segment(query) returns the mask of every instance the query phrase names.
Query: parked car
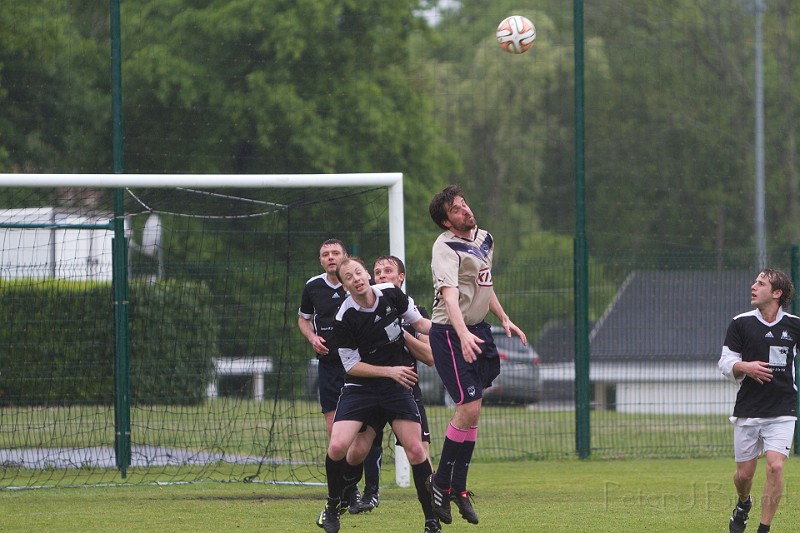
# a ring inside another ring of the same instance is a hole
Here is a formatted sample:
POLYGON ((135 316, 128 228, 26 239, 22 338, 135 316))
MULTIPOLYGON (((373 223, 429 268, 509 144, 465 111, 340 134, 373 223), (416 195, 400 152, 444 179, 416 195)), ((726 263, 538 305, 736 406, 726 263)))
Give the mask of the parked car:
MULTIPOLYGON (((500 355, 501 367, 500 376, 494 380, 493 386, 483 392, 484 401, 488 403, 535 403, 541 399, 543 387, 540 371, 541 357, 530 345, 524 347, 517 337, 507 338, 502 328, 493 326, 492 330, 496 346, 500 355)), ((419 382, 425 404, 443 404, 453 406, 454 402, 446 392, 435 368, 418 363, 419 382)), ((318 398, 318 360, 314 357, 308 361, 305 380, 307 394, 313 398, 318 398)))

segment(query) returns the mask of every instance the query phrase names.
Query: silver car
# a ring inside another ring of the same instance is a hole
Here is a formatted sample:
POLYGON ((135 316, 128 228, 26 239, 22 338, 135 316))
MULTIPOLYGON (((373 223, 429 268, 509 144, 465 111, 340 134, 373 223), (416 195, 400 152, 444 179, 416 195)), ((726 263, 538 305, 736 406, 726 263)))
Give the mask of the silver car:
MULTIPOLYGON (((541 399, 543 387, 540 371, 541 357, 532 347, 522 345, 518 337, 507 338, 504 331, 501 327, 493 327, 492 332, 500 357, 502 371, 491 387, 483 392, 484 401, 488 403, 535 403, 541 399)), ((444 388, 435 368, 418 363, 419 383, 423 398, 426 404, 444 404, 452 407, 454 403, 444 388)), ((314 358, 308 361, 305 379, 306 389, 309 397, 318 398, 317 379, 318 360, 314 358)))

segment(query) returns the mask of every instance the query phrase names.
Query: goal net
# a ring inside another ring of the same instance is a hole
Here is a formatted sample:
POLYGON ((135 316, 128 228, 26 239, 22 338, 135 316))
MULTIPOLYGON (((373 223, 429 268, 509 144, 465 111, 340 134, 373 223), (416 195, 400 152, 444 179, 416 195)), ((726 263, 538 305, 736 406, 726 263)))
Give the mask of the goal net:
POLYGON ((355 174, 290 176, 0 175, 0 476, 1 488, 17 487, 211 480, 281 482, 323 482, 326 430, 316 397, 313 351, 296 328, 300 293, 307 279, 323 271, 318 259, 319 244, 330 237, 343 240, 352 254, 370 258, 389 253, 404 257, 401 174, 355 174), (127 322, 115 328, 114 284, 126 282, 127 322), (125 238, 124 258, 111 257, 120 227, 125 238), (129 380, 129 398, 120 404, 119 371, 129 380), (129 439, 129 457, 119 457, 119 439, 129 439), (116 336, 126 335, 127 355, 121 356, 116 336), (120 432, 117 420, 128 415, 131 430, 120 432))

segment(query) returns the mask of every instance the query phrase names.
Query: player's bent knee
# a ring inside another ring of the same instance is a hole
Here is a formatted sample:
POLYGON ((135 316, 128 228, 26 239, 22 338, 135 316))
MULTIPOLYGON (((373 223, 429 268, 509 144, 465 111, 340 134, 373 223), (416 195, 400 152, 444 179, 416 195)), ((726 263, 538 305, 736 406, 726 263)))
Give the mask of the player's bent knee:
POLYGON ((327 452, 328 456, 335 461, 338 461, 346 457, 349 446, 339 443, 331 441, 329 445, 327 452))
POLYGON ((418 464, 427 460, 427 455, 424 448, 420 442, 419 442, 404 448, 409 461, 412 464, 418 464))

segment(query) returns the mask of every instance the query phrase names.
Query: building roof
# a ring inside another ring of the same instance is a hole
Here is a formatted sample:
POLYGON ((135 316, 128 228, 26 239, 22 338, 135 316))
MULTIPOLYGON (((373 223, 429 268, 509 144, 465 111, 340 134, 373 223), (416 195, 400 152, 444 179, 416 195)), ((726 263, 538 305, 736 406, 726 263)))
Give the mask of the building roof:
POLYGON ((750 302, 750 288, 756 275, 752 272, 743 270, 693 271, 654 271, 633 271, 621 286, 614 300, 594 326, 590 334, 591 360, 596 361, 642 360, 679 361, 718 359, 729 321, 739 313, 752 309, 750 302))
MULTIPOLYGON (((750 309, 750 288, 756 275, 749 270, 689 271, 640 271, 632 272, 620 287, 617 294, 600 319, 590 327, 590 349, 592 362, 640 361, 663 362, 692 361, 714 361, 718 359, 728 324, 734 316, 750 309)), ((555 322, 546 326, 535 346, 545 364, 574 360, 574 329, 572 320, 555 322)))

